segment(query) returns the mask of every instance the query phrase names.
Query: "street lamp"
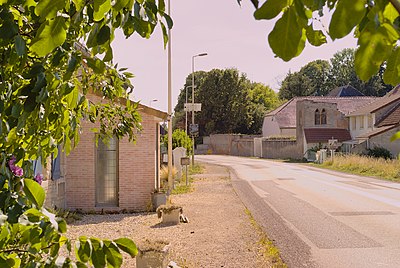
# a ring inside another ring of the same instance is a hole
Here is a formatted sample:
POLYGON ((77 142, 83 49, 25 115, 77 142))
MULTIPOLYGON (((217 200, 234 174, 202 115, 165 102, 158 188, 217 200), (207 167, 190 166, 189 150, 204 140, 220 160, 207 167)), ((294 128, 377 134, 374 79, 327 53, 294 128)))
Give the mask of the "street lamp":
MULTIPOLYGON (((188 113, 188 107, 186 107, 185 112, 185 132, 187 135, 188 115, 187 117, 188 113)), ((188 88, 192 88, 193 86, 191 84, 190 86, 186 86, 185 88, 186 92, 185 97, 185 105, 189 104, 188 103, 188 88)), ((195 86, 193 87, 195 88, 197 87, 195 86)))
POLYGON ((156 102, 159 100, 157 99, 152 99, 151 101, 150 99, 149 106, 152 107, 152 102, 156 102))
MULTIPOLYGON (((194 72, 195 66, 195 58, 198 57, 206 56, 209 54, 205 53, 202 53, 192 56, 192 129, 194 126, 194 90, 195 76, 194 72)), ((192 135, 193 150, 192 155, 192 166, 194 166, 194 153, 195 145, 194 132, 192 135)))
MULTIPOLYGON (((168 35, 169 39, 168 44, 167 50, 168 48, 168 148, 168 195, 170 194, 173 188, 172 164, 172 73, 171 52, 171 48, 172 38, 171 31, 172 30, 168 29, 168 35)), ((171 9, 170 0, 168 0, 168 15, 171 15, 171 9)))

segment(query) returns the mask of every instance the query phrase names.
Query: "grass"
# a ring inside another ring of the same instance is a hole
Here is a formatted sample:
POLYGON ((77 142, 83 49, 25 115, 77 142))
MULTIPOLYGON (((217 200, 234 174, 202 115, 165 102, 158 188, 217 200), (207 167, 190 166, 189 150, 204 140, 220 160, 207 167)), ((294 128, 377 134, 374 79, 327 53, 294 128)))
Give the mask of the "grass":
POLYGON ((203 166, 199 164, 195 164, 190 166, 188 171, 189 175, 202 174, 204 172, 204 168, 203 166))
POLYGON ((341 171, 359 175, 376 177, 396 182, 400 182, 400 161, 396 159, 397 160, 386 160, 382 158, 374 158, 365 156, 351 155, 343 155, 341 156, 335 156, 332 162, 330 159, 326 161, 322 164, 311 164, 317 167, 321 167, 329 169, 341 171))
POLYGON ((274 246, 274 244, 270 241, 265 233, 255 220, 250 212, 246 207, 245 212, 248 216, 252 225, 256 230, 259 236, 258 246, 259 245, 260 246, 260 250, 262 254, 270 264, 270 267, 277 268, 287 268, 287 266, 282 260, 280 257, 280 253, 278 248, 274 246))
POLYGON ((194 188, 192 184, 193 180, 193 178, 191 177, 189 177, 189 182, 187 186, 186 183, 186 174, 183 168, 182 172, 183 174, 178 184, 175 184, 175 187, 172 192, 173 195, 184 194, 189 193, 194 191, 194 188))

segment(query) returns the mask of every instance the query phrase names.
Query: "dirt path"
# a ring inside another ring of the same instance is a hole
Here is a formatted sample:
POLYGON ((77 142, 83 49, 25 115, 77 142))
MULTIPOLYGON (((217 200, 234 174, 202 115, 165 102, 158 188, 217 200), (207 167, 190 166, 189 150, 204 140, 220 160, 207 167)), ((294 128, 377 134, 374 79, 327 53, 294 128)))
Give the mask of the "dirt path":
MULTIPOLYGON (((182 267, 266 267, 270 266, 261 253, 259 241, 261 237, 259 231, 253 226, 244 206, 233 189, 226 168, 217 166, 206 165, 204 173, 196 176, 193 185, 195 190, 191 193, 172 196, 172 202, 183 207, 184 215, 188 217, 190 223, 173 226, 163 226, 159 224, 160 221, 155 213, 145 214, 89 215, 69 227, 68 236, 74 238, 81 235, 112 239, 117 237, 126 236, 131 238, 140 245, 140 242, 147 238, 153 240, 161 239, 170 242, 170 249, 169 260, 173 260, 182 267)), ((123 267, 135 267, 135 259, 125 258, 123 267)))

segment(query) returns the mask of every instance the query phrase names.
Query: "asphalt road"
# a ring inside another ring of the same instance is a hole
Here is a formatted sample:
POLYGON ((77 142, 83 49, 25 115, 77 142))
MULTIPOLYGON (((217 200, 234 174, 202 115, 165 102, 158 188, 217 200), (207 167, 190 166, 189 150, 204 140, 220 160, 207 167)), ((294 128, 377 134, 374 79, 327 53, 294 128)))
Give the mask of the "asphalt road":
POLYGON ((360 267, 364 268, 373 267, 400 267, 400 184, 379 180, 309 167, 300 164, 284 163, 262 159, 243 158, 230 156, 204 155, 196 156, 196 160, 229 167, 231 171, 233 186, 244 203, 250 210, 256 220, 280 249, 283 260, 291 267, 297 268, 306 267, 342 268, 351 267, 360 267))

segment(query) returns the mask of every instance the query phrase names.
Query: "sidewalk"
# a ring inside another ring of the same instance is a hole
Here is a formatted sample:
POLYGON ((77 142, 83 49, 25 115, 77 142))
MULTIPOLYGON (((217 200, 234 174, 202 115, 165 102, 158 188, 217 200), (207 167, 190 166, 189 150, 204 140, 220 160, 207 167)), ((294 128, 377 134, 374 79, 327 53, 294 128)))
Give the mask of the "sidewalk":
MULTIPOLYGON (((81 220, 69 226, 68 237, 77 237, 81 235, 105 238, 114 238, 126 236, 139 243, 146 238, 155 240, 160 239, 170 242, 170 249, 169 260, 173 260, 182 267, 270 267, 267 259, 263 256, 262 247, 259 242, 263 237, 259 230, 254 226, 244 206, 233 189, 229 177, 229 173, 226 168, 207 164, 203 174, 195 175, 193 185, 194 191, 190 193, 172 196, 172 203, 183 206, 183 212, 190 222, 186 224, 182 223, 175 226, 162 226, 158 224, 160 222, 155 213, 137 214, 91 215, 87 215, 81 220)), ((123 267, 135 267, 135 259, 125 258, 123 267)))

